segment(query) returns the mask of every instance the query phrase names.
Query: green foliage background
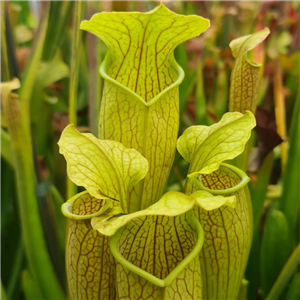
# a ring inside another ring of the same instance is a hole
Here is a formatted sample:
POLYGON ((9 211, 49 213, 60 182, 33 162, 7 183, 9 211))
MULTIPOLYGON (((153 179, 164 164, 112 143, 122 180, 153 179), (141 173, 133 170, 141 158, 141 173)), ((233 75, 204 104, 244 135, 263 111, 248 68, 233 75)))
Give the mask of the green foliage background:
MULTIPOLYGON (((64 260, 65 219, 60 212, 60 206, 76 188, 67 181, 65 160, 58 152, 57 142, 64 127, 70 122, 77 124, 79 129, 97 135, 98 119, 103 81, 99 75, 98 70, 106 51, 104 44, 89 33, 79 31, 78 25, 81 20, 88 19, 96 12, 113 10, 120 11, 149 11, 159 3, 152 1, 120 1, 88 2, 56 1, 48 2, 8 1, 1 4, 1 83, 18 76, 22 87, 19 91, 22 118, 31 126, 18 128, 24 135, 24 140, 20 142, 22 151, 31 144, 33 150, 27 158, 34 166, 34 180, 25 172, 17 185, 16 170, 21 167, 13 162, 10 136, 7 131, 7 115, 1 114, 1 274, 1 299, 47 299, 43 290, 43 283, 29 272, 29 262, 35 263, 42 249, 39 245, 45 243, 45 250, 50 256, 50 263, 54 270, 52 275, 45 273, 47 269, 43 264, 37 265, 44 278, 49 278, 49 285, 58 283, 66 295, 64 260), (35 217, 42 226, 42 241, 38 240, 29 257, 24 253, 24 232, 37 236, 19 220, 21 214, 35 217), (19 187, 34 187, 35 196, 29 200, 19 187), (30 201, 39 208, 34 211, 30 205, 30 201)), ((180 88, 180 135, 188 126, 197 124, 210 125, 218 121, 228 108, 230 76, 234 61, 228 45, 232 39, 270 27, 271 33, 265 42, 250 53, 250 59, 256 62, 264 63, 256 116, 258 125, 252 138, 248 169, 252 181, 249 185, 253 201, 254 221, 253 242, 249 261, 239 299, 299 299, 299 267, 299 215, 300 195, 299 191, 300 115, 299 71, 300 65, 300 2, 210 1, 173 1, 164 3, 173 11, 183 14, 198 14, 211 20, 211 28, 203 35, 177 47, 175 54, 177 60, 187 74, 180 88)), ((166 189, 182 191, 183 183, 187 170, 187 163, 177 154, 166 189)))

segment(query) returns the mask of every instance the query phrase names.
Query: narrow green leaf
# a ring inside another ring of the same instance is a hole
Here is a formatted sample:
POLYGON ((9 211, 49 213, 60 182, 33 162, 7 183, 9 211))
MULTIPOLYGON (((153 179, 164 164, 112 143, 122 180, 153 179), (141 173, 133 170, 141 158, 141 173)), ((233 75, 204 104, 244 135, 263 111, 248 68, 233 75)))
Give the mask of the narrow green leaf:
POLYGON ((174 56, 179 65, 181 66, 183 70, 186 75, 181 84, 179 87, 179 108, 180 120, 182 115, 185 112, 187 103, 189 96, 189 89, 190 79, 188 76, 188 57, 185 43, 181 44, 180 44, 175 48, 174 55, 174 56))
POLYGON ((50 189, 51 199, 53 203, 54 217, 56 232, 59 244, 58 246, 60 247, 61 253, 64 253, 65 249, 65 230, 61 229, 66 227, 66 222, 64 217, 61 213, 61 205, 62 205, 64 201, 62 197, 59 193, 59 192, 54 185, 51 185, 50 189))
POLYGON ((68 66, 64 63, 61 57, 61 52, 57 51, 54 56, 52 60, 46 63, 44 62, 40 63, 39 67, 37 70, 34 88, 33 93, 33 99, 34 97, 34 93, 40 93, 44 88, 61 79, 69 76, 69 70, 68 66))
POLYGON ((134 149, 129 149, 120 143, 114 141, 104 140, 100 140, 96 138, 91 134, 83 134, 76 130, 73 125, 68 125, 64 130, 59 141, 60 153, 64 155, 67 162, 68 177, 77 185, 85 187, 92 196, 100 199, 110 197, 121 202, 121 206, 127 213, 126 197, 129 188, 145 177, 148 171, 148 162, 139 152, 134 149))
POLYGON ((6 117, 8 130, 11 140, 11 145, 14 157, 18 197, 19 211, 20 215, 22 232, 25 246, 26 253, 30 270, 40 289, 43 294, 44 299, 63 299, 64 295, 58 282, 49 255, 44 238, 44 235, 39 213, 38 204, 35 192, 35 177, 34 168, 32 164, 32 155, 30 147, 28 144, 29 139, 27 130, 23 126, 23 116, 21 113, 20 104, 16 95, 10 93, 12 89, 17 89, 20 85, 18 80, 11 81, 13 82, 1 84, 2 105, 4 113, 6 117))
POLYGON ((26 131, 26 135, 28 135, 29 141, 28 145, 32 145, 30 131, 30 101, 34 86, 36 75, 40 61, 44 44, 48 23, 49 14, 50 8, 50 2, 46 2, 43 4, 44 10, 43 8, 43 13, 41 16, 41 21, 39 27, 37 41, 36 39, 34 50, 33 48, 31 56, 29 62, 26 66, 24 74, 22 78, 22 84, 20 92, 20 98, 24 130, 26 131))
POLYGON ((43 61, 47 61, 51 60, 53 56, 56 52, 56 49, 59 45, 62 39, 66 33, 68 29, 67 25, 71 15, 72 9, 74 2, 72 1, 64 1, 58 2, 51 2, 51 6, 49 20, 49 25, 47 29, 47 32, 44 44, 42 59, 43 61))
POLYGON ((70 85, 69 90, 69 116, 71 124, 77 125, 77 103, 76 98, 77 94, 78 76, 79 67, 78 66, 78 59, 80 52, 79 53, 80 47, 81 33, 79 29, 81 20, 82 1, 77 1, 75 5, 73 21, 75 25, 73 29, 72 42, 71 67, 70 85))
MULTIPOLYGON (((78 61, 80 56, 80 47, 81 33, 79 29, 81 20, 82 1, 76 1, 74 12, 73 21, 74 25, 72 33, 72 43, 70 76, 69 93, 68 113, 69 115, 69 123, 73 124, 77 127, 77 111, 78 101, 77 97, 78 85, 79 69, 79 65, 78 61)), ((77 193, 77 189, 73 182, 67 178, 67 198, 71 197, 77 193)))
POLYGON ((253 238, 250 251, 248 263, 246 271, 246 277, 249 282, 248 295, 250 300, 257 296, 257 292, 260 286, 260 246, 261 248, 260 239, 261 232, 260 234, 259 222, 262 216, 263 206, 265 201, 273 165, 274 161, 274 155, 271 151, 266 157, 257 173, 257 177, 256 181, 249 184, 249 189, 250 191, 253 209, 253 238))
POLYGON ((39 299, 43 299, 42 293, 41 292, 37 286, 35 280, 27 270, 26 270, 22 272, 22 285, 26 300, 39 299))
POLYGON ((111 139, 121 142, 127 147, 132 147, 138 150, 149 162, 149 173, 130 193, 128 204, 129 212, 147 208, 161 197, 174 159, 176 142, 179 124, 178 112, 179 108, 178 86, 182 81, 184 76, 183 71, 176 62, 173 55, 174 48, 179 44, 205 31, 209 26, 209 20, 196 16, 184 16, 173 13, 162 4, 149 13, 129 12, 118 12, 110 13, 104 12, 94 15, 91 20, 82 22, 81 28, 91 32, 101 38, 107 44, 108 52, 99 72, 105 80, 103 96, 101 105, 99 135, 100 139, 111 139))
POLYGON ((288 290, 288 292, 286 296, 285 300, 291 300, 300 299, 300 273, 297 273, 294 277, 292 281, 288 290))
POLYGON ((281 295, 287 284, 295 273, 299 265, 300 261, 300 244, 298 244, 289 258, 289 259, 282 270, 275 283, 270 292, 265 299, 268 300, 278 300, 281 295))
POLYGON ((253 220, 255 230, 258 234, 258 230, 259 220, 260 220, 263 208, 264 202, 265 201, 271 174, 274 161, 274 156, 273 152, 270 152, 266 157, 263 162, 257 173, 257 178, 255 182, 250 185, 250 191, 252 200, 253 210, 254 222, 253 220))
POLYGON ((260 286, 261 285, 259 275, 260 277, 260 236, 258 231, 259 230, 254 228, 254 232, 252 240, 250 252, 245 274, 249 281, 248 295, 248 299, 256 299, 260 286))
POLYGON ((268 215, 265 223, 263 235, 261 244, 260 261, 260 269, 261 287, 264 295, 268 294, 276 280, 288 258, 289 252, 289 247, 286 246, 289 244, 289 230, 287 220, 283 213, 277 210, 272 210, 268 215))
MULTIPOLYGON (((103 79, 99 75, 99 66, 103 60, 103 54, 105 47, 102 41, 95 36, 91 35, 87 35, 87 51, 89 66, 89 79, 88 77, 89 83, 89 125, 92 135, 93 133, 96 137, 98 133, 99 119, 99 115, 101 100, 101 96, 103 88, 103 79)), ((87 9, 88 15, 92 15, 97 12, 102 10, 102 2, 89 1, 87 4, 87 9)))
POLYGON ((237 113, 228 113, 224 115, 220 122, 209 127, 203 126, 193 126, 188 128, 178 140, 177 145, 178 150, 185 160, 191 163, 189 171, 189 176, 193 176, 193 173, 197 173, 208 174, 218 169, 219 165, 224 161, 234 158, 243 152, 246 143, 250 137, 252 128, 256 125, 254 115, 250 112, 248 112, 244 115, 237 113))
POLYGON ((280 202, 280 208, 284 213, 287 218, 291 235, 291 244, 295 245, 296 237, 296 228, 297 216, 299 212, 300 208, 299 200, 300 190, 300 185, 298 184, 300 181, 300 175, 299 168, 300 162, 299 158, 300 148, 300 90, 298 87, 298 91, 295 104, 290 130, 290 145, 287 165, 285 171, 283 181, 283 193, 280 202))
POLYGON ((1 80, 4 81, 8 81, 12 78, 10 78, 10 73, 7 49, 6 36, 7 32, 5 23, 7 16, 7 12, 8 10, 4 7, 8 4, 2 1, 1 6, 1 15, 2 13, 1 22, 1 80))
POLYGON ((14 168, 14 161, 13 154, 11 149, 10 140, 9 134, 1 127, 1 155, 12 168, 14 168))
POLYGON ((24 244, 23 240, 20 239, 17 245, 16 253, 15 254, 13 264, 11 264, 11 274, 9 279, 9 283, 7 287, 7 291, 8 299, 13 299, 18 292, 19 292, 20 286, 20 275, 24 262, 25 255, 24 254, 24 244))
POLYGON ((1 281, 1 300, 8 300, 5 289, 3 285, 2 280, 1 281))
POLYGON ((266 28, 256 33, 233 40, 229 45, 236 60, 234 68, 231 75, 229 110, 230 112, 236 111, 244 113, 248 110, 255 114, 257 103, 257 99, 259 90, 260 70, 261 65, 255 62, 249 61, 247 57, 247 53, 259 44, 268 36, 270 32, 268 28, 266 28))
POLYGON ((295 240, 297 244, 300 243, 300 209, 298 209, 298 211, 296 219, 296 225, 295 236, 295 240))
POLYGON ((206 117, 207 119, 207 112, 206 99, 204 89, 204 83, 203 72, 204 70, 203 65, 201 59, 199 59, 196 70, 196 79, 197 77, 196 86, 196 93, 195 97, 196 109, 196 124, 207 124, 206 117))
POLYGON ((229 92, 228 79, 229 77, 227 72, 226 63, 220 58, 219 57, 218 66, 218 73, 216 78, 215 79, 217 82, 215 91, 214 104, 215 111, 219 119, 224 115, 227 111, 229 92))
POLYGON ((33 132, 37 154, 45 156, 49 150, 49 140, 52 136, 52 130, 49 125, 50 124, 54 108, 52 103, 51 105, 47 99, 48 95, 46 95, 44 89, 48 87, 55 82, 69 76, 69 68, 62 60, 60 52, 56 52, 52 60, 46 63, 41 63, 36 73, 35 85, 34 85, 31 98, 31 103, 30 107, 33 132), (44 113, 39 113, 42 111, 44 113))

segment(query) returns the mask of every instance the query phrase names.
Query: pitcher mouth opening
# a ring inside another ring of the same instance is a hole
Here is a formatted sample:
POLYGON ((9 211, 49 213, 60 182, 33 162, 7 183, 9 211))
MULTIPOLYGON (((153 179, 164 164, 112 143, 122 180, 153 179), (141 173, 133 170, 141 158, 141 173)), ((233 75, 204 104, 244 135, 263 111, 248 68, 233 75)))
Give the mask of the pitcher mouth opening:
POLYGON ((86 190, 74 196, 61 206, 61 210, 64 216, 70 219, 77 220, 88 220, 92 218, 100 215, 104 213, 111 205, 111 203, 105 199, 98 199, 91 196, 86 190))
MULTIPOLYGON (((129 223, 118 229, 118 230, 110 239, 110 248, 113 255, 116 260, 122 265, 132 272, 145 279, 155 285, 160 287, 164 287, 169 286, 188 265, 194 259, 195 259, 201 250, 204 242, 204 232, 202 226, 192 212, 190 212, 189 215, 190 224, 193 226, 193 230, 197 233, 197 239, 192 250, 179 262, 175 268, 171 270, 169 274, 164 278, 160 278, 151 273, 147 272, 148 271, 142 269, 133 262, 126 258, 120 251, 120 242, 121 240, 123 245, 125 239, 122 235, 126 230, 126 226, 133 226, 129 223)), ((150 217, 158 218, 162 218, 166 216, 145 216, 145 219, 150 217)), ((177 217, 166 217, 172 219, 177 217)))
POLYGON ((183 70, 180 66, 175 59, 173 53, 170 58, 171 62, 178 72, 178 78, 171 84, 162 91, 152 98, 149 102, 145 102, 145 101, 142 97, 132 90, 111 77, 107 74, 106 69, 106 65, 109 58, 107 55, 100 67, 99 72, 102 77, 106 80, 107 80, 128 92, 129 93, 139 101, 147 107, 149 107, 156 102, 166 93, 170 91, 173 88, 179 85, 183 80, 185 76, 185 74, 183 70))
POLYGON ((219 169, 210 174, 199 174, 198 178, 198 182, 200 189, 210 192, 212 194, 219 195, 230 194, 236 192, 245 186, 250 180, 250 179, 243 171, 238 168, 228 164, 222 163, 219 168, 219 169))

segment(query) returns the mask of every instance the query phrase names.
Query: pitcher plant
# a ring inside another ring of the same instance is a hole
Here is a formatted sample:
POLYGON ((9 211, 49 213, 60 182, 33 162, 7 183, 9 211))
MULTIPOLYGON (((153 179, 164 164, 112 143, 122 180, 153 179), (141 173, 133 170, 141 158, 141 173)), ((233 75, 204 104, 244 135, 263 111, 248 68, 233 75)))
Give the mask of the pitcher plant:
POLYGON ((91 20, 82 22, 81 28, 90 32, 101 38, 106 44, 108 51, 105 59, 100 69, 100 74, 105 80, 99 120, 99 138, 119 141, 127 147, 132 147, 138 150, 149 162, 149 171, 146 177, 138 184, 130 190, 127 201, 127 212, 134 212, 145 208, 154 203, 160 198, 169 175, 174 158, 179 124, 179 96, 178 87, 184 77, 184 72, 174 59, 173 51, 177 45, 206 31, 209 26, 209 20, 196 16, 184 16, 173 13, 162 4, 149 13, 130 12, 126 13, 120 12, 108 13, 104 12, 94 15, 91 20))
MULTIPOLYGON (((241 170, 225 162, 242 154, 256 123, 250 110, 226 113, 218 123, 211 126, 190 126, 177 141, 179 122, 179 98, 178 87, 184 76, 183 71, 174 58, 173 51, 177 45, 204 32, 209 26, 208 20, 198 16, 184 16, 173 13, 162 4, 150 12, 104 12, 94 15, 90 21, 82 21, 81 28, 101 37, 107 47, 107 55, 99 71, 105 82, 100 113, 99 138, 87 133, 81 133, 72 125, 65 127, 59 142, 60 152, 66 158, 68 176, 77 185, 86 190, 74 196, 62 206, 62 212, 68 218, 66 256, 67 275, 70 299, 192 299, 236 299, 242 281, 251 243, 252 229, 252 218, 251 201, 247 187, 250 178, 241 170), (181 155, 190 165, 183 193, 174 191, 162 194, 174 160, 176 146, 181 155)), ((238 73, 232 78, 239 78, 238 73)))

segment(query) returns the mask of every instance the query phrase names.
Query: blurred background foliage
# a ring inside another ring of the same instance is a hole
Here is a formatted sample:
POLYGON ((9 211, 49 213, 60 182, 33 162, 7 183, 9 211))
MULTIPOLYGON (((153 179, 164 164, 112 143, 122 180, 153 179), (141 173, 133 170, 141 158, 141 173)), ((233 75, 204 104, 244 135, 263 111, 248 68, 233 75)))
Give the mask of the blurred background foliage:
MULTIPOLYGON (((1 299, 60 299, 67 294, 64 265, 64 248, 65 220, 60 211, 60 207, 70 194, 77 192, 67 181, 65 160, 58 152, 57 142, 64 127, 71 121, 82 131, 88 131, 97 136, 98 118, 103 81, 97 72, 106 52, 106 47, 99 39, 78 29, 80 20, 88 19, 95 13, 103 11, 150 11, 160 2, 154 1, 90 1, 86 2, 60 1, 43 2, 35 1, 1 1, 1 83, 16 77, 21 80, 21 88, 15 96, 15 102, 20 104, 20 111, 12 118, 1 110, 1 263, 1 299), (7 131, 8 126, 21 133, 18 143, 19 148, 12 146, 16 138, 7 131), (14 160, 15 155, 21 155, 19 162, 26 161, 27 169, 14 160), (51 298, 47 290, 62 290, 51 298), (43 282, 42 277, 47 279, 47 284, 43 282)), ((250 60, 263 64, 256 116, 257 126, 252 136, 247 171, 251 179, 249 186, 252 197, 254 218, 253 241, 248 266, 238 300, 277 299, 300 299, 299 247, 300 179, 299 172, 300 136, 300 94, 299 90, 300 48, 300 2, 284 1, 170 1, 164 3, 173 11, 183 14, 198 14, 211 20, 211 27, 203 35, 177 47, 175 57, 187 75, 180 87, 180 135, 187 126, 198 124, 210 125, 218 121, 228 109, 230 75, 235 62, 228 45, 234 38, 253 33, 267 27, 271 30, 270 37, 250 53, 250 60)), ((181 190, 189 166, 177 153, 166 190, 181 190)))

